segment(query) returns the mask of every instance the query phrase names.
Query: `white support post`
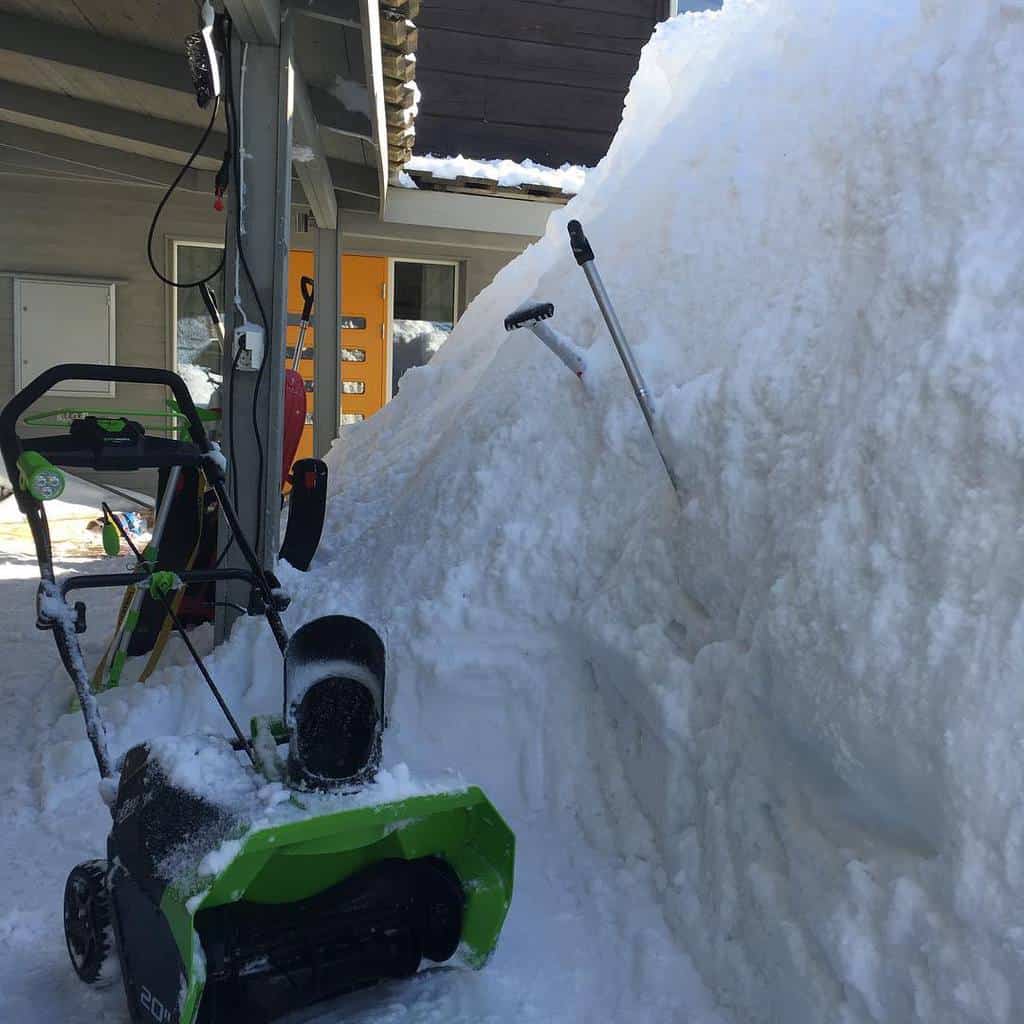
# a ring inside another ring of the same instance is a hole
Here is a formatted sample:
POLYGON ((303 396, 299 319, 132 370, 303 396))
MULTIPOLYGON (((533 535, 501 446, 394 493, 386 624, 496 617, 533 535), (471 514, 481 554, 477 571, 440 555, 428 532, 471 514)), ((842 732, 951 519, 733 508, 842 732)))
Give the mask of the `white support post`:
MULTIPOLYGON (((294 83, 292 19, 286 15, 280 26, 279 45, 249 44, 243 61, 240 41, 233 56, 236 103, 242 134, 241 162, 244 185, 241 239, 236 239, 232 214, 227 252, 225 301, 228 338, 224 355, 225 438, 230 438, 229 465, 237 483, 239 520, 264 567, 272 567, 277 554, 280 510, 283 400, 287 313, 287 275, 291 196, 292 128, 294 105, 294 83), (234 302, 236 272, 239 283, 240 305, 249 321, 263 326, 260 304, 266 317, 263 373, 234 370, 234 329, 243 323, 243 314, 234 302), (255 293, 238 258, 236 241, 240 241, 255 285, 255 293), (262 487, 259 482, 259 446, 263 455, 262 487), (233 389, 228 383, 233 372, 233 389)), ((222 638, 236 613, 219 607, 217 637, 222 638)), ((228 586, 228 600, 245 605, 248 594, 246 586, 228 586)), ((236 546, 232 547, 223 564, 240 568, 243 564, 236 546)), ((238 201, 238 182, 233 182, 232 202, 238 201)))
POLYGON ((338 435, 340 421, 341 391, 341 375, 339 318, 340 308, 340 261, 341 227, 339 223, 337 230, 319 230, 317 236, 316 268, 315 341, 315 361, 314 454, 323 458, 338 435))

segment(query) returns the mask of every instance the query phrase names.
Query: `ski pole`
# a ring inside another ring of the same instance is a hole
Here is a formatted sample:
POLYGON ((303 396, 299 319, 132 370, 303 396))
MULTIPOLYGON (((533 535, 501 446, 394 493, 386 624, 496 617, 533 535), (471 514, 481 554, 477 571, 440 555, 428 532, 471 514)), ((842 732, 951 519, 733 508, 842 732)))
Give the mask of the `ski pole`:
POLYGON ((521 307, 507 316, 504 321, 505 331, 511 331, 524 326, 528 327, 541 342, 555 355, 578 377, 582 378, 585 368, 585 362, 582 355, 570 341, 543 322, 554 315, 555 309, 553 303, 538 303, 521 307))
POLYGON ((259 768, 259 763, 251 741, 246 738, 178 616, 168 595, 183 584, 172 571, 155 571, 135 545, 121 523, 114 516, 107 504, 103 503, 102 507, 106 516, 114 521, 122 537, 136 558, 140 569, 146 573, 150 582, 147 590, 151 596, 162 604, 175 629, 178 633, 233 731, 241 747, 247 754, 254 767, 259 768))
POLYGON ((667 472, 673 487, 681 498, 680 485, 658 439, 655 421, 655 408, 648 389, 596 265, 594 253, 579 221, 573 220, 567 225, 573 255, 586 276, 609 331, 662 462, 667 472))
MULTIPOLYGON (((139 587, 134 590, 128 609, 116 632, 112 646, 114 652, 110 662, 107 681, 101 688, 106 689, 118 686, 127 656, 127 648, 137 624, 146 592, 145 588, 139 587)), ((155 569, 164 532, 176 491, 181 472, 181 466, 174 466, 170 470, 165 488, 164 499, 157 511, 150 542, 141 556, 147 563, 155 569)))

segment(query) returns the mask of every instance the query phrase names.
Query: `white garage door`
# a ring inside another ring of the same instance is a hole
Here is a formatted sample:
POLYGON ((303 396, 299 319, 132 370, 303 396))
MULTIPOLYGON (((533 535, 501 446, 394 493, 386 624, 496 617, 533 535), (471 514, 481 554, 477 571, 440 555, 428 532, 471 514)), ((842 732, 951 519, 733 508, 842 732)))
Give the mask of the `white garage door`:
MULTIPOLYGON (((16 278, 14 288, 16 385, 19 389, 45 370, 59 363, 78 362, 112 365, 115 359, 114 311, 114 287, 113 283, 50 279, 16 278)), ((113 382, 88 382, 66 381, 53 390, 52 394, 103 396, 113 396, 115 392, 113 382)))

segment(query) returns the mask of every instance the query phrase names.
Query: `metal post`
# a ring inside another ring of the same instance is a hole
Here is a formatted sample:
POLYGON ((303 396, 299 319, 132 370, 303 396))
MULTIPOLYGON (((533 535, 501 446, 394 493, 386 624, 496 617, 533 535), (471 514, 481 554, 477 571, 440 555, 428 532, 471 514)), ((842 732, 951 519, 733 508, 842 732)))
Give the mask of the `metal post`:
MULTIPOLYGON (((241 239, 235 238, 235 219, 232 211, 226 262, 226 319, 229 326, 224 358, 224 413, 232 448, 228 453, 229 471, 237 482, 238 518, 263 567, 272 567, 279 543, 283 400, 287 317, 287 272, 291 198, 292 120, 294 104, 293 19, 286 14, 281 24, 280 46, 249 44, 235 43, 232 64, 236 102, 242 133, 241 163, 244 186, 241 239), (261 324, 260 302, 267 319, 263 373, 235 371, 233 388, 228 385, 234 359, 234 329, 242 324, 244 316, 233 300, 237 273, 241 303, 248 321, 261 324), (240 240, 257 292, 253 294, 244 266, 239 266, 238 244, 240 240), (256 430, 262 447, 263 485, 259 486, 259 451, 256 430)), ((222 639, 237 613, 222 606, 218 608, 217 639, 222 639)), ((245 606, 247 595, 244 587, 231 583, 225 599, 245 606)), ((224 566, 243 567, 244 561, 236 543, 226 555, 224 566)), ((239 201, 236 181, 231 202, 239 201)))
POLYGON ((341 232, 339 224, 335 230, 319 229, 317 235, 316 270, 317 303, 314 312, 316 330, 314 356, 316 388, 314 410, 314 452, 317 457, 324 457, 339 431, 341 378, 339 315, 340 309, 339 293, 340 283, 339 269, 341 232))

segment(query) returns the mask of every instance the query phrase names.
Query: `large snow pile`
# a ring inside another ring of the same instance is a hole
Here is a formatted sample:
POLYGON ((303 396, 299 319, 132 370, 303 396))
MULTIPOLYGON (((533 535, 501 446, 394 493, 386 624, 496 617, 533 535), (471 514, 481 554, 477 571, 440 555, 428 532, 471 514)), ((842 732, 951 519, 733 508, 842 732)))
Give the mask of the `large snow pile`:
POLYGON ((547 235, 479 297, 436 359, 405 377, 400 401, 346 436, 334 459, 333 551, 317 578, 356 577, 363 606, 387 624, 398 672, 396 720, 517 806, 561 808, 588 845, 653 864, 649 878, 679 940, 740 1019, 784 1021, 1015 1021, 1024 1017, 1024 616, 1024 535, 1024 354, 1024 5, 1006 0, 844 0, 728 0, 720 14, 680 18, 661 27, 643 56, 612 151, 565 213, 553 214, 547 235), (568 216, 582 219, 656 398, 686 503, 679 513, 564 234, 568 216), (505 337, 502 316, 527 297, 557 302, 557 326, 590 352, 590 384, 582 389, 527 332, 505 337))
MULTIPOLYGON (((727 0, 721 13, 669 21, 644 52, 617 139, 576 200, 551 216, 548 233, 480 296, 430 364, 407 373, 398 400, 345 434, 332 456, 333 498, 324 546, 307 577, 283 568, 292 625, 335 611, 365 616, 387 637, 392 718, 384 761, 426 776, 452 767, 485 789, 518 834, 517 891, 499 955, 483 975, 420 979, 352 1020, 574 1022, 585 1020, 691 1021, 715 1019, 688 969, 687 951, 737 1020, 800 1022, 1012 1022, 1024 1017, 1024 726, 1024 542, 1019 525, 1024 491, 1021 344, 1024 284, 1024 5, 1008 0, 727 0), (649 383, 685 502, 676 503, 564 233, 569 216, 583 220, 649 383), (527 298, 555 301, 558 328, 587 351, 586 384, 576 380, 527 332, 505 335, 502 317, 527 298)), ((67 718, 41 746, 32 776, 14 775, 19 807, 34 800, 52 834, 91 850, 102 833, 79 723, 67 718)), ((103 697, 115 749, 148 736, 224 728, 200 680, 173 673, 103 697)), ((210 663, 240 717, 278 706, 281 664, 261 623, 246 620, 210 663)), ((26 1007, 43 996, 16 976, 26 1007)))

